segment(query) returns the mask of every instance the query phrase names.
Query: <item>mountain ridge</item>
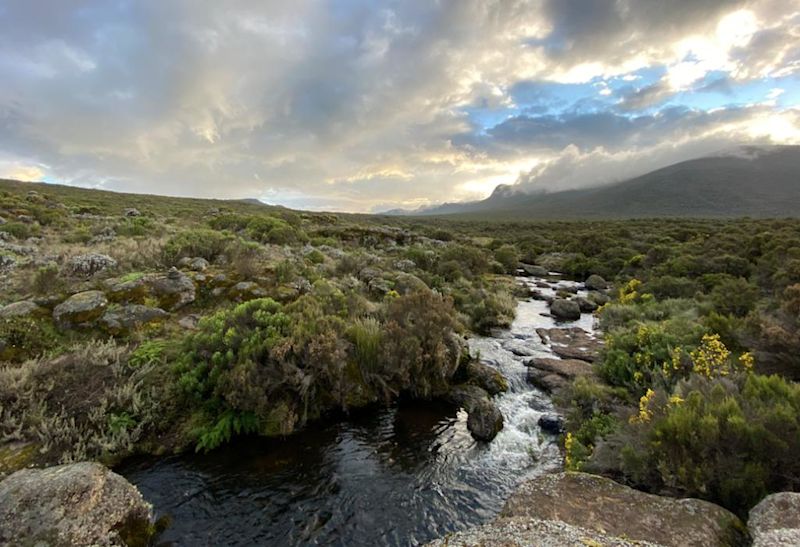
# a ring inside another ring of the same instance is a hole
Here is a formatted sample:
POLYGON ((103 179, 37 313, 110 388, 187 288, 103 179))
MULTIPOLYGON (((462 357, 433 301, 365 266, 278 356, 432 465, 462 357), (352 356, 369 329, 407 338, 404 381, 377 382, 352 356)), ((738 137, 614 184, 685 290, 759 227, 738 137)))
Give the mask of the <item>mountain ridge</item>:
POLYGON ((714 155, 678 162, 617 183, 580 189, 549 192, 524 193, 509 185, 501 185, 484 201, 444 204, 422 211, 393 212, 407 216, 502 215, 506 217, 540 219, 663 217, 738 217, 745 216, 768 217, 800 216, 800 146, 743 146, 714 155))

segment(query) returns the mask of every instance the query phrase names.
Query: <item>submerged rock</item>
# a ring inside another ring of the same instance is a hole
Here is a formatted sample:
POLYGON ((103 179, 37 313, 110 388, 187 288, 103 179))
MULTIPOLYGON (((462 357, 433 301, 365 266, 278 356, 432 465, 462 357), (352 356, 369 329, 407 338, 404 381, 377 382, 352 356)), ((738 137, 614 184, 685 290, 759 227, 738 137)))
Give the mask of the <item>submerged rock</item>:
POLYGON ((62 328, 69 328, 89 324, 100 318, 105 311, 108 305, 108 301, 103 292, 95 290, 77 293, 73 295, 56 307, 53 312, 53 318, 56 324, 62 328))
POLYGON ((535 478, 523 484, 509 499, 501 513, 500 517, 525 517, 559 522, 615 537, 622 537, 632 541, 648 541, 667 546, 681 547, 723 545, 736 545, 745 539, 744 526, 736 516, 723 508, 708 502, 695 499, 678 499, 648 494, 625 486, 603 477, 581 473, 559 473, 535 478))
POLYGON ((784 492, 770 495, 765 498, 749 512, 748 528, 753 540, 753 547, 790 546, 800 545, 800 493, 788 492, 784 492))
POLYGON ((565 320, 576 320, 580 318, 581 312, 579 304, 572 300, 568 300, 561 298, 556 298, 550 305, 551 314, 558 319, 565 320))
POLYGON ((0 483, 0 545, 91 545, 106 546, 129 545, 146 545, 153 531, 151 507, 136 488, 123 478, 97 463, 85 462, 40 469, 26 469, 14 473, 0 483))

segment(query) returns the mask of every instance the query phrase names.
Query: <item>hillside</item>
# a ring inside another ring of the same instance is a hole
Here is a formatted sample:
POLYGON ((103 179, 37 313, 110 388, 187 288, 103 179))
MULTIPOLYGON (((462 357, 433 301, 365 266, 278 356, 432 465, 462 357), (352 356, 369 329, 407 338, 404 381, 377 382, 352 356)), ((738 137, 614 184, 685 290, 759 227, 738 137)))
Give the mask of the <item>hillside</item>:
POLYGON ((776 217, 797 216, 800 209, 800 145, 763 148, 742 148, 731 154, 680 162, 616 184, 586 189, 548 193, 526 194, 512 191, 510 186, 501 187, 490 197, 483 201, 461 204, 448 204, 423 211, 410 212, 416 215, 440 215, 461 214, 539 219, 662 217, 671 216, 694 217, 776 217))

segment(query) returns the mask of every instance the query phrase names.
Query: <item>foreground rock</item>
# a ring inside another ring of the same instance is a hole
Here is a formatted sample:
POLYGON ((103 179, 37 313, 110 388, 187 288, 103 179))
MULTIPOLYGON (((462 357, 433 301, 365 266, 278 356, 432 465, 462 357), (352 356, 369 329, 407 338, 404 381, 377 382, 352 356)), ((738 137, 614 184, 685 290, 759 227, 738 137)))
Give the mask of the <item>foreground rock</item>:
POLYGON ((560 522, 524 517, 512 517, 508 518, 498 518, 488 524, 441 538, 427 544, 428 547, 542 547, 562 547, 566 546, 587 547, 597 546, 610 547, 658 547, 658 544, 639 541, 632 541, 560 522))
POLYGON ((152 533, 151 507, 142 497, 137 489, 123 478, 97 463, 85 462, 42 469, 29 469, 16 472, 0 483, 0 545, 146 545, 152 533))
POLYGON ((753 540, 753 547, 784 546, 795 546, 800 545, 800 493, 784 492, 767 496, 749 512, 748 527, 753 540))
POLYGON ((468 381, 482 388, 491 396, 508 391, 508 382, 498 370, 486 364, 475 361, 471 361, 466 366, 466 373, 468 381))
POLYGON ((574 359, 540 358, 535 358, 524 362, 528 368, 527 381, 548 392, 552 393, 570 384, 576 377, 593 375, 593 368, 591 364, 585 361, 574 359))
POLYGON ((79 255, 71 258, 66 266, 67 273, 72 275, 89 277, 102 272, 115 268, 117 265, 117 261, 111 257, 107 255, 96 253, 88 253, 90 254, 79 255))
POLYGON ((579 304, 572 300, 567 300, 563 298, 556 298, 550 305, 550 313, 556 318, 562 320, 575 320, 580 319, 581 311, 579 304))
POLYGON ((584 330, 578 327, 570 328, 555 328, 551 329, 539 328, 536 331, 543 343, 549 345, 555 354, 565 359, 578 359, 589 362, 594 362, 597 358, 602 347, 602 341, 592 336, 584 330))
POLYGON ((587 290, 594 291, 599 291, 607 289, 608 285, 607 281, 599 275, 593 274, 585 281, 585 286, 587 290))
POLYGON ((56 324, 62 328, 71 328, 77 326, 82 326, 90 324, 102 316, 108 305, 108 301, 103 292, 95 290, 77 293, 73 295, 56 307, 53 312, 53 318, 56 324))
POLYGON ((508 500, 500 517, 524 517, 559 522, 615 537, 622 537, 634 541, 646 541, 672 547, 739 545, 746 540, 744 525, 736 516, 719 506, 696 499, 677 499, 649 494, 630 488, 603 477, 581 473, 560 473, 538 477, 525 483, 508 500))
POLYGON ((478 440, 489 442, 503 429, 504 422, 502 414, 495 404, 490 400, 487 391, 477 385, 463 384, 452 388, 446 397, 449 402, 463 408, 468 414, 467 426, 474 438, 478 440))

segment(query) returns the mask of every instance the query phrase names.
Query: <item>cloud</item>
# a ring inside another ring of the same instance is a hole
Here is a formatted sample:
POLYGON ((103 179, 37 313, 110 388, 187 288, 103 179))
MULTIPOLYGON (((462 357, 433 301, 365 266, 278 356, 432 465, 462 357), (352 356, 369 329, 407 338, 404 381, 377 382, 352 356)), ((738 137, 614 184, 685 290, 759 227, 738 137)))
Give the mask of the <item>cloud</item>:
POLYGON ((533 165, 550 162, 572 146, 583 154, 598 147, 616 153, 656 146, 659 138, 679 138, 742 118, 741 105, 720 103, 704 109, 685 108, 675 96, 675 81, 698 87, 710 71, 723 71, 734 94, 739 81, 790 74, 799 68, 797 11, 779 0, 713 1, 444 0, 440 2, 345 1, 325 3, 240 0, 222 3, 208 0, 147 2, 54 2, 45 10, 31 2, 6 2, 0 8, 0 154, 19 165, 36 165, 47 180, 130 191, 237 198, 259 196, 293 206, 367 211, 381 203, 418 204, 482 197, 495 184, 510 182, 533 165), (560 95, 564 88, 552 87, 549 98, 533 105, 534 89, 524 105, 517 93, 528 81, 552 85, 587 82, 592 99, 560 95), (752 14, 747 34, 719 30, 721 21, 735 13, 752 14), (663 80, 641 81, 635 70, 665 66, 663 80), (491 123, 479 123, 468 114, 471 107, 494 113, 491 123), (627 94, 612 82, 613 75, 629 87, 627 94))

